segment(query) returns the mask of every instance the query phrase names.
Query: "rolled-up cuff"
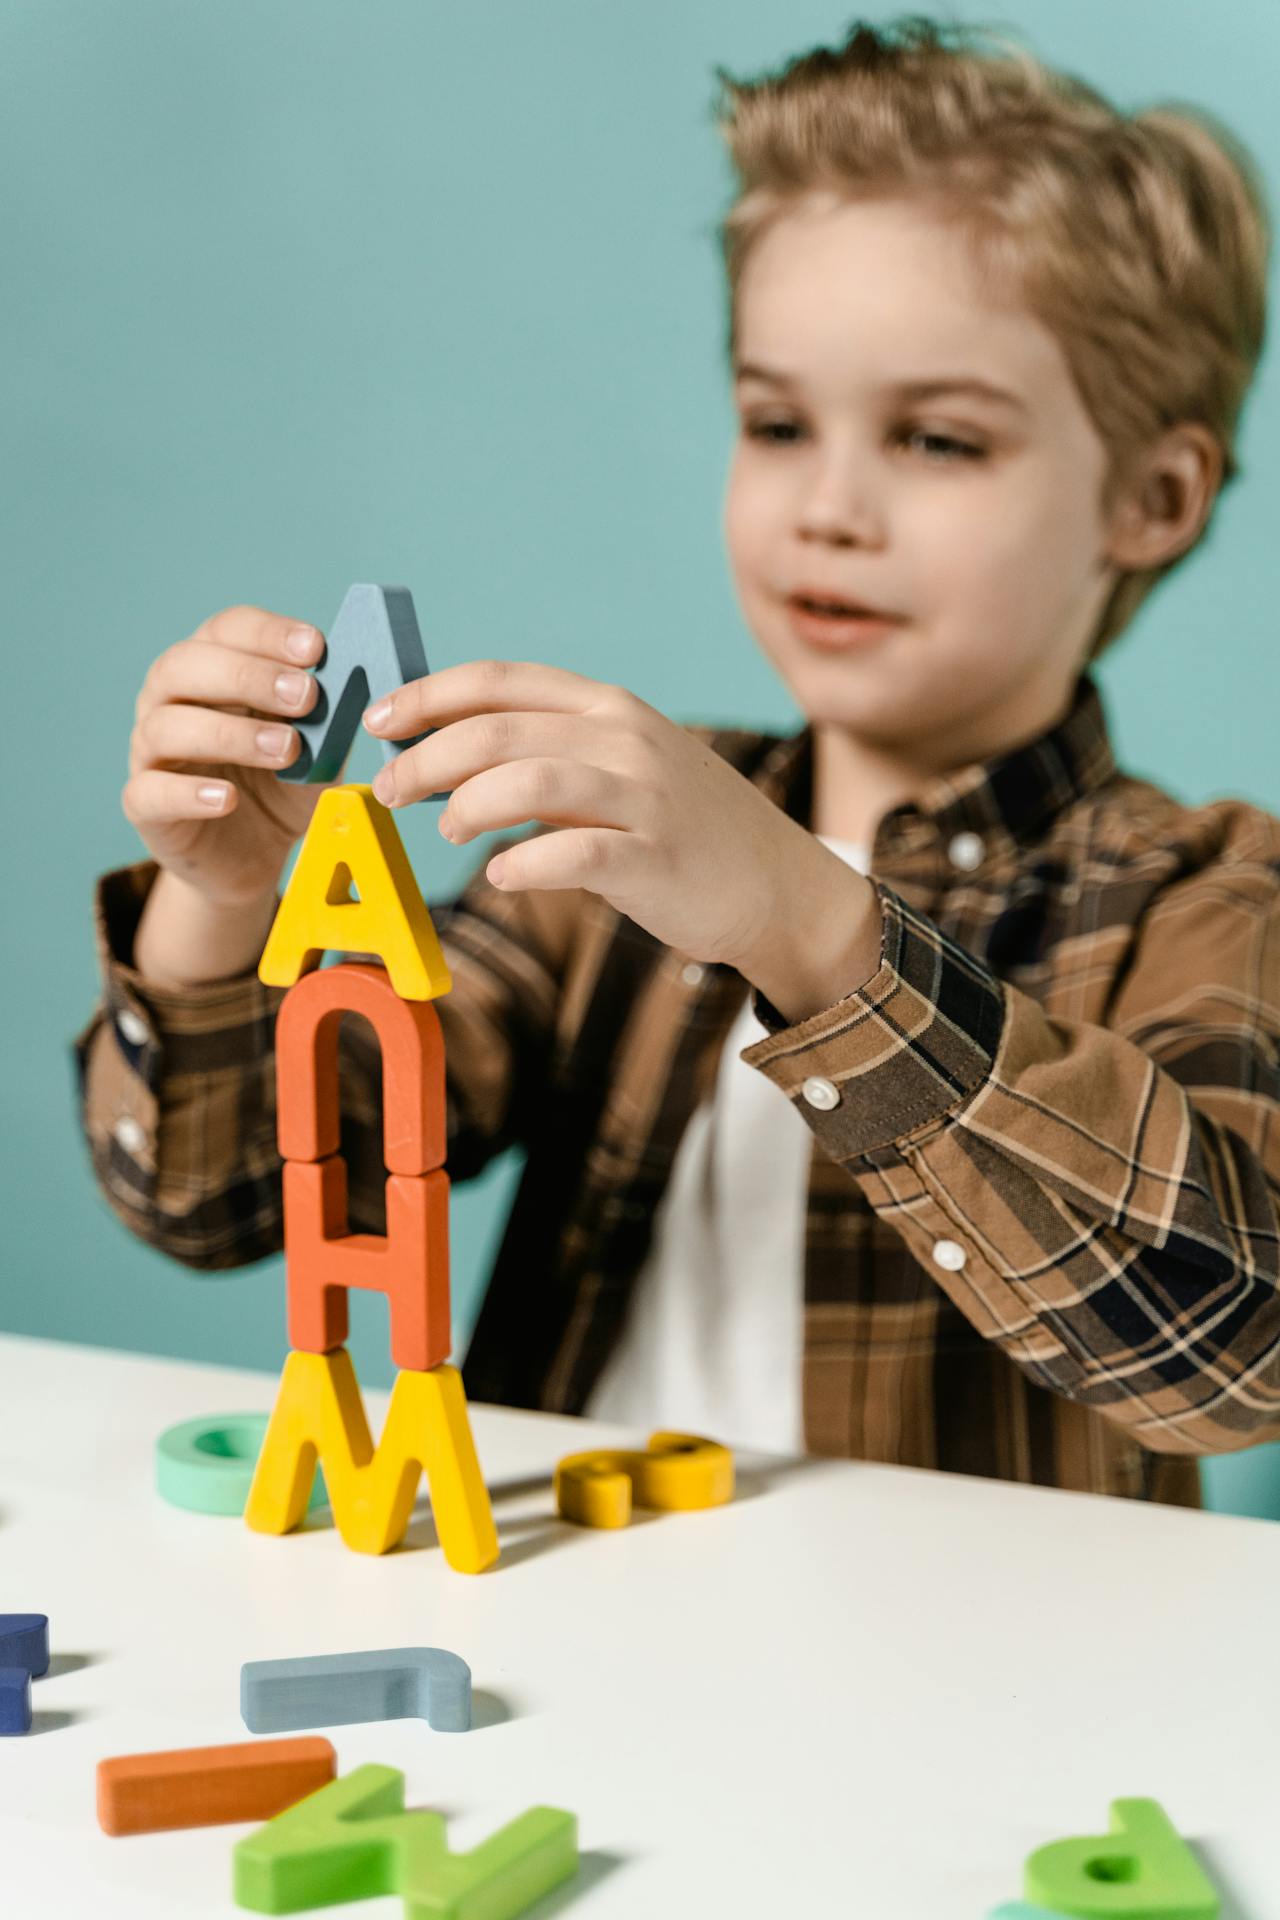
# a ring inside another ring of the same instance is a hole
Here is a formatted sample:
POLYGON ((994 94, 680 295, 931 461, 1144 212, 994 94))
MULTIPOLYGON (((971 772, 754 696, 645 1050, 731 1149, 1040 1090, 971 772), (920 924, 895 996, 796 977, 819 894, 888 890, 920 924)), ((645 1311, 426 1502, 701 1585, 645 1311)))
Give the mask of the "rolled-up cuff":
POLYGON ((870 875, 879 897, 883 921, 881 964, 875 976, 844 999, 796 1024, 788 1024, 759 990, 752 991, 752 1009, 769 1034, 742 1050, 739 1058, 765 1074, 795 1103, 829 1154, 839 1162, 893 1144, 950 1115, 985 1083, 995 1062, 1005 1019, 1005 992, 1000 978, 884 882, 870 875))

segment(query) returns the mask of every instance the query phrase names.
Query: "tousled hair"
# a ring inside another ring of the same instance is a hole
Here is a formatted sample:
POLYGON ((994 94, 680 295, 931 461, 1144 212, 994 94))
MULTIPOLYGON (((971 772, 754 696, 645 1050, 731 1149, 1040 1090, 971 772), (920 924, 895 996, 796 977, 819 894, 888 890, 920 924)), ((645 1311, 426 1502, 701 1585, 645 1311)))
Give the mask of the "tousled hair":
MULTIPOLYGON (((959 226, 988 282, 1007 286, 1055 336, 1108 457, 1102 511, 1107 513, 1141 453, 1177 422, 1199 422, 1211 432, 1222 454, 1219 490, 1238 475, 1236 440, 1241 410, 1264 343, 1270 215, 1260 171, 1242 141, 1205 109, 1169 102, 1126 115, 1076 76, 1047 68, 1005 28, 904 15, 881 26, 855 20, 840 46, 816 48, 753 80, 735 79, 720 65, 714 114, 737 176, 737 194, 717 229, 728 289, 727 355, 732 368, 737 352, 738 294, 745 263, 770 227, 815 195, 909 200, 959 226)), ((1121 633, 1155 584, 1205 537, 1217 495, 1192 545, 1155 567, 1123 573, 1116 582, 1091 643, 1090 662, 1121 633)))

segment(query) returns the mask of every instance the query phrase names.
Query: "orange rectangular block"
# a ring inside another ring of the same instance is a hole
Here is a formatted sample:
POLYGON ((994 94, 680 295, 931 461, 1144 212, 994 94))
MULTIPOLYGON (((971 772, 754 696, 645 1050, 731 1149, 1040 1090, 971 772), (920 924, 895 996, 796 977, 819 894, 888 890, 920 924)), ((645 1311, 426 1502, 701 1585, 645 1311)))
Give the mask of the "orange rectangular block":
POLYGON ((112 1836, 270 1818, 336 1778, 336 1752, 330 1740, 310 1736, 117 1756, 97 1763, 97 1817, 102 1830, 112 1836))

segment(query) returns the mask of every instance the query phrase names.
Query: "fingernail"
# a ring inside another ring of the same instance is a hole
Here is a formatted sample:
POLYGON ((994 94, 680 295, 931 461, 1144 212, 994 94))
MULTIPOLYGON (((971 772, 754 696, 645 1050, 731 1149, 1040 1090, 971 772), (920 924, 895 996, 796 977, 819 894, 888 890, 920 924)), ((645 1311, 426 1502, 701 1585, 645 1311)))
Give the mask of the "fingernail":
POLYGON ((292 729, 284 726, 265 726, 256 733, 256 743, 259 751, 266 757, 276 759, 283 758, 287 752, 291 741, 292 729))
POLYGON ((216 784, 201 784, 196 791, 196 796, 200 803, 214 810, 220 810, 224 804, 226 791, 224 786, 216 784))
POLYGON ((283 705, 296 706, 301 703, 308 681, 308 675, 287 670, 277 676, 274 684, 276 694, 283 705))
POLYGON ((285 650, 292 658, 305 662, 310 662, 318 651, 318 635, 314 629, 300 627, 291 631, 285 638, 285 650))
POLYGON ((372 789, 376 798, 384 805, 390 806, 394 799, 394 774, 390 768, 384 766, 376 775, 372 783, 372 789))
POLYGON ((390 698, 386 698, 369 708, 364 715, 364 723, 367 728, 374 730, 378 729, 385 725, 391 714, 394 701, 390 698))
POLYGON ((438 824, 441 835, 452 842, 456 838, 453 826, 446 813, 441 815, 438 824))

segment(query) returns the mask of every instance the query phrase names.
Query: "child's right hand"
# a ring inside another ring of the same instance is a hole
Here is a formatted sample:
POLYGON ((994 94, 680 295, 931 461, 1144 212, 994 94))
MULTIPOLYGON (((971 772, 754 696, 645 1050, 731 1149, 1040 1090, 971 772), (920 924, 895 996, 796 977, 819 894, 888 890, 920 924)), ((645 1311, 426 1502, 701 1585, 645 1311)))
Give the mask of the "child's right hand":
POLYGON ((306 828, 324 785, 282 782, 275 775, 298 757, 300 737, 289 721, 310 712, 318 696, 314 676, 303 670, 320 659, 324 636, 314 627, 248 605, 222 610, 158 657, 148 672, 138 699, 130 746, 129 778, 122 792, 122 809, 159 865, 217 907, 243 907, 273 895, 292 846, 306 828))

